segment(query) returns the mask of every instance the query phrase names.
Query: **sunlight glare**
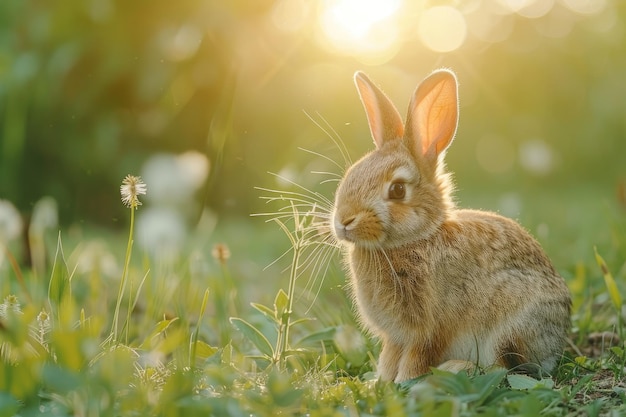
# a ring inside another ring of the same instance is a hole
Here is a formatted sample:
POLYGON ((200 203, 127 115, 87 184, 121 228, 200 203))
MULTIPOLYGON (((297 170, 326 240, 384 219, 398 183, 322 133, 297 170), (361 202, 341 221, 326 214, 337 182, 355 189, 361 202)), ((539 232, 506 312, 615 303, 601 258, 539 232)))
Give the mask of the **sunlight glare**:
POLYGON ((327 0, 320 12, 320 26, 327 44, 333 49, 355 55, 386 55, 397 46, 399 34, 398 23, 395 18, 402 4, 402 0, 327 0))
POLYGON ((397 11, 400 5, 400 0, 394 0, 387 1, 381 0, 371 0, 367 1, 357 0, 340 0, 332 2, 335 3, 327 9, 327 19, 337 25, 337 29, 343 30, 354 39, 361 39, 367 36, 373 25, 380 21, 385 19, 397 11))

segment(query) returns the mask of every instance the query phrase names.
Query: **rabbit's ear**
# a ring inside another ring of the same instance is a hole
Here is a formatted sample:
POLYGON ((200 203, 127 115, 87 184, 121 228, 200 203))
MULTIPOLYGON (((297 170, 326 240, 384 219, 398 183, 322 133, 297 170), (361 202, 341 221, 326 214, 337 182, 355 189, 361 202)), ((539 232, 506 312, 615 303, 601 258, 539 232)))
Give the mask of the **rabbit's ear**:
POLYGON ((377 147, 380 148, 385 141, 402 138, 404 133, 404 127, 400 115, 395 107, 386 95, 374 84, 369 79, 363 72, 356 72, 354 78, 362 103, 365 109, 372 136, 377 147))
POLYGON ((415 151, 420 153, 430 160, 435 161, 440 154, 449 146, 453 139, 456 131, 458 120, 458 108, 457 81, 453 72, 446 70, 438 70, 425 79, 417 88, 411 101, 408 112, 406 127, 406 136, 415 147, 415 151))

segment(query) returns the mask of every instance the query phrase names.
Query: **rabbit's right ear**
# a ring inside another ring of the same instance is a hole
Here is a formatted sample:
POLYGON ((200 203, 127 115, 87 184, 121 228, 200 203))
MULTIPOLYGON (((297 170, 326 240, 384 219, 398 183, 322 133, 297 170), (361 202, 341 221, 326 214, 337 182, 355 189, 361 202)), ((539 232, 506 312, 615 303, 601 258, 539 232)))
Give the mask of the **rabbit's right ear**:
POLYGON ((434 72, 421 83, 416 90, 410 104, 406 124, 406 136, 411 144, 415 146, 415 151, 425 156, 427 160, 435 162, 440 154, 444 152, 453 140, 456 132, 458 121, 458 104, 457 81, 453 72, 446 70, 439 70, 434 72))
POLYGON ((386 95, 374 84, 369 79, 363 72, 356 72, 354 78, 360 97, 366 112, 371 133, 377 148, 380 148, 385 141, 402 138, 404 133, 404 126, 400 115, 395 107, 386 95))

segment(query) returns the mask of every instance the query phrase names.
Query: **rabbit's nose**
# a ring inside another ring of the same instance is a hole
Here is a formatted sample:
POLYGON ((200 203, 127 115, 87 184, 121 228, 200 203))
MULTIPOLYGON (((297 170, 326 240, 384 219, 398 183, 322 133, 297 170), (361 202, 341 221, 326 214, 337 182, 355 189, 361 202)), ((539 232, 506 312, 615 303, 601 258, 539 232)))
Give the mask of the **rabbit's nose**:
POLYGON ((350 241, 353 239, 351 237, 352 233, 351 229, 355 226, 350 227, 351 224, 356 224, 355 219, 357 218, 354 215, 345 217, 345 218, 339 215, 335 217, 334 224, 334 228, 336 236, 341 240, 350 241))
POLYGON ((357 217, 353 215, 341 220, 341 224, 346 228, 351 224, 353 223, 356 218, 357 217))

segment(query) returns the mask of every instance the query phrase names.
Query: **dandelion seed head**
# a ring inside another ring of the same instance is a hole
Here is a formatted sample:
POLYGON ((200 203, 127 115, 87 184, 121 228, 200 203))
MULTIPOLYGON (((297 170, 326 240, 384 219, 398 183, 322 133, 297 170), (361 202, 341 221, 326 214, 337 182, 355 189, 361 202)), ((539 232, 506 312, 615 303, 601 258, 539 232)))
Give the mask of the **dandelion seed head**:
POLYGON ((5 297, 5 303, 10 306, 13 306, 18 305, 19 307, 19 301, 16 295, 11 294, 5 297))
POLYGON ((37 322, 39 330, 44 332, 50 330, 51 326, 51 322, 50 315, 44 310, 42 310, 37 316, 37 322))
POLYGON ((49 324, 50 318, 48 313, 44 310, 43 310, 38 314, 37 319, 37 321, 42 325, 44 325, 49 324))
POLYGON ((8 312, 10 311, 18 314, 22 313, 20 304, 17 296, 11 294, 6 296, 3 303, 0 306, 0 317, 6 317, 8 312))
POLYGON ((120 187, 121 198, 123 203, 130 208, 136 208, 143 203, 141 203, 138 198, 139 195, 146 195, 147 189, 146 185, 139 176, 127 175, 122 182, 122 184, 120 187))

